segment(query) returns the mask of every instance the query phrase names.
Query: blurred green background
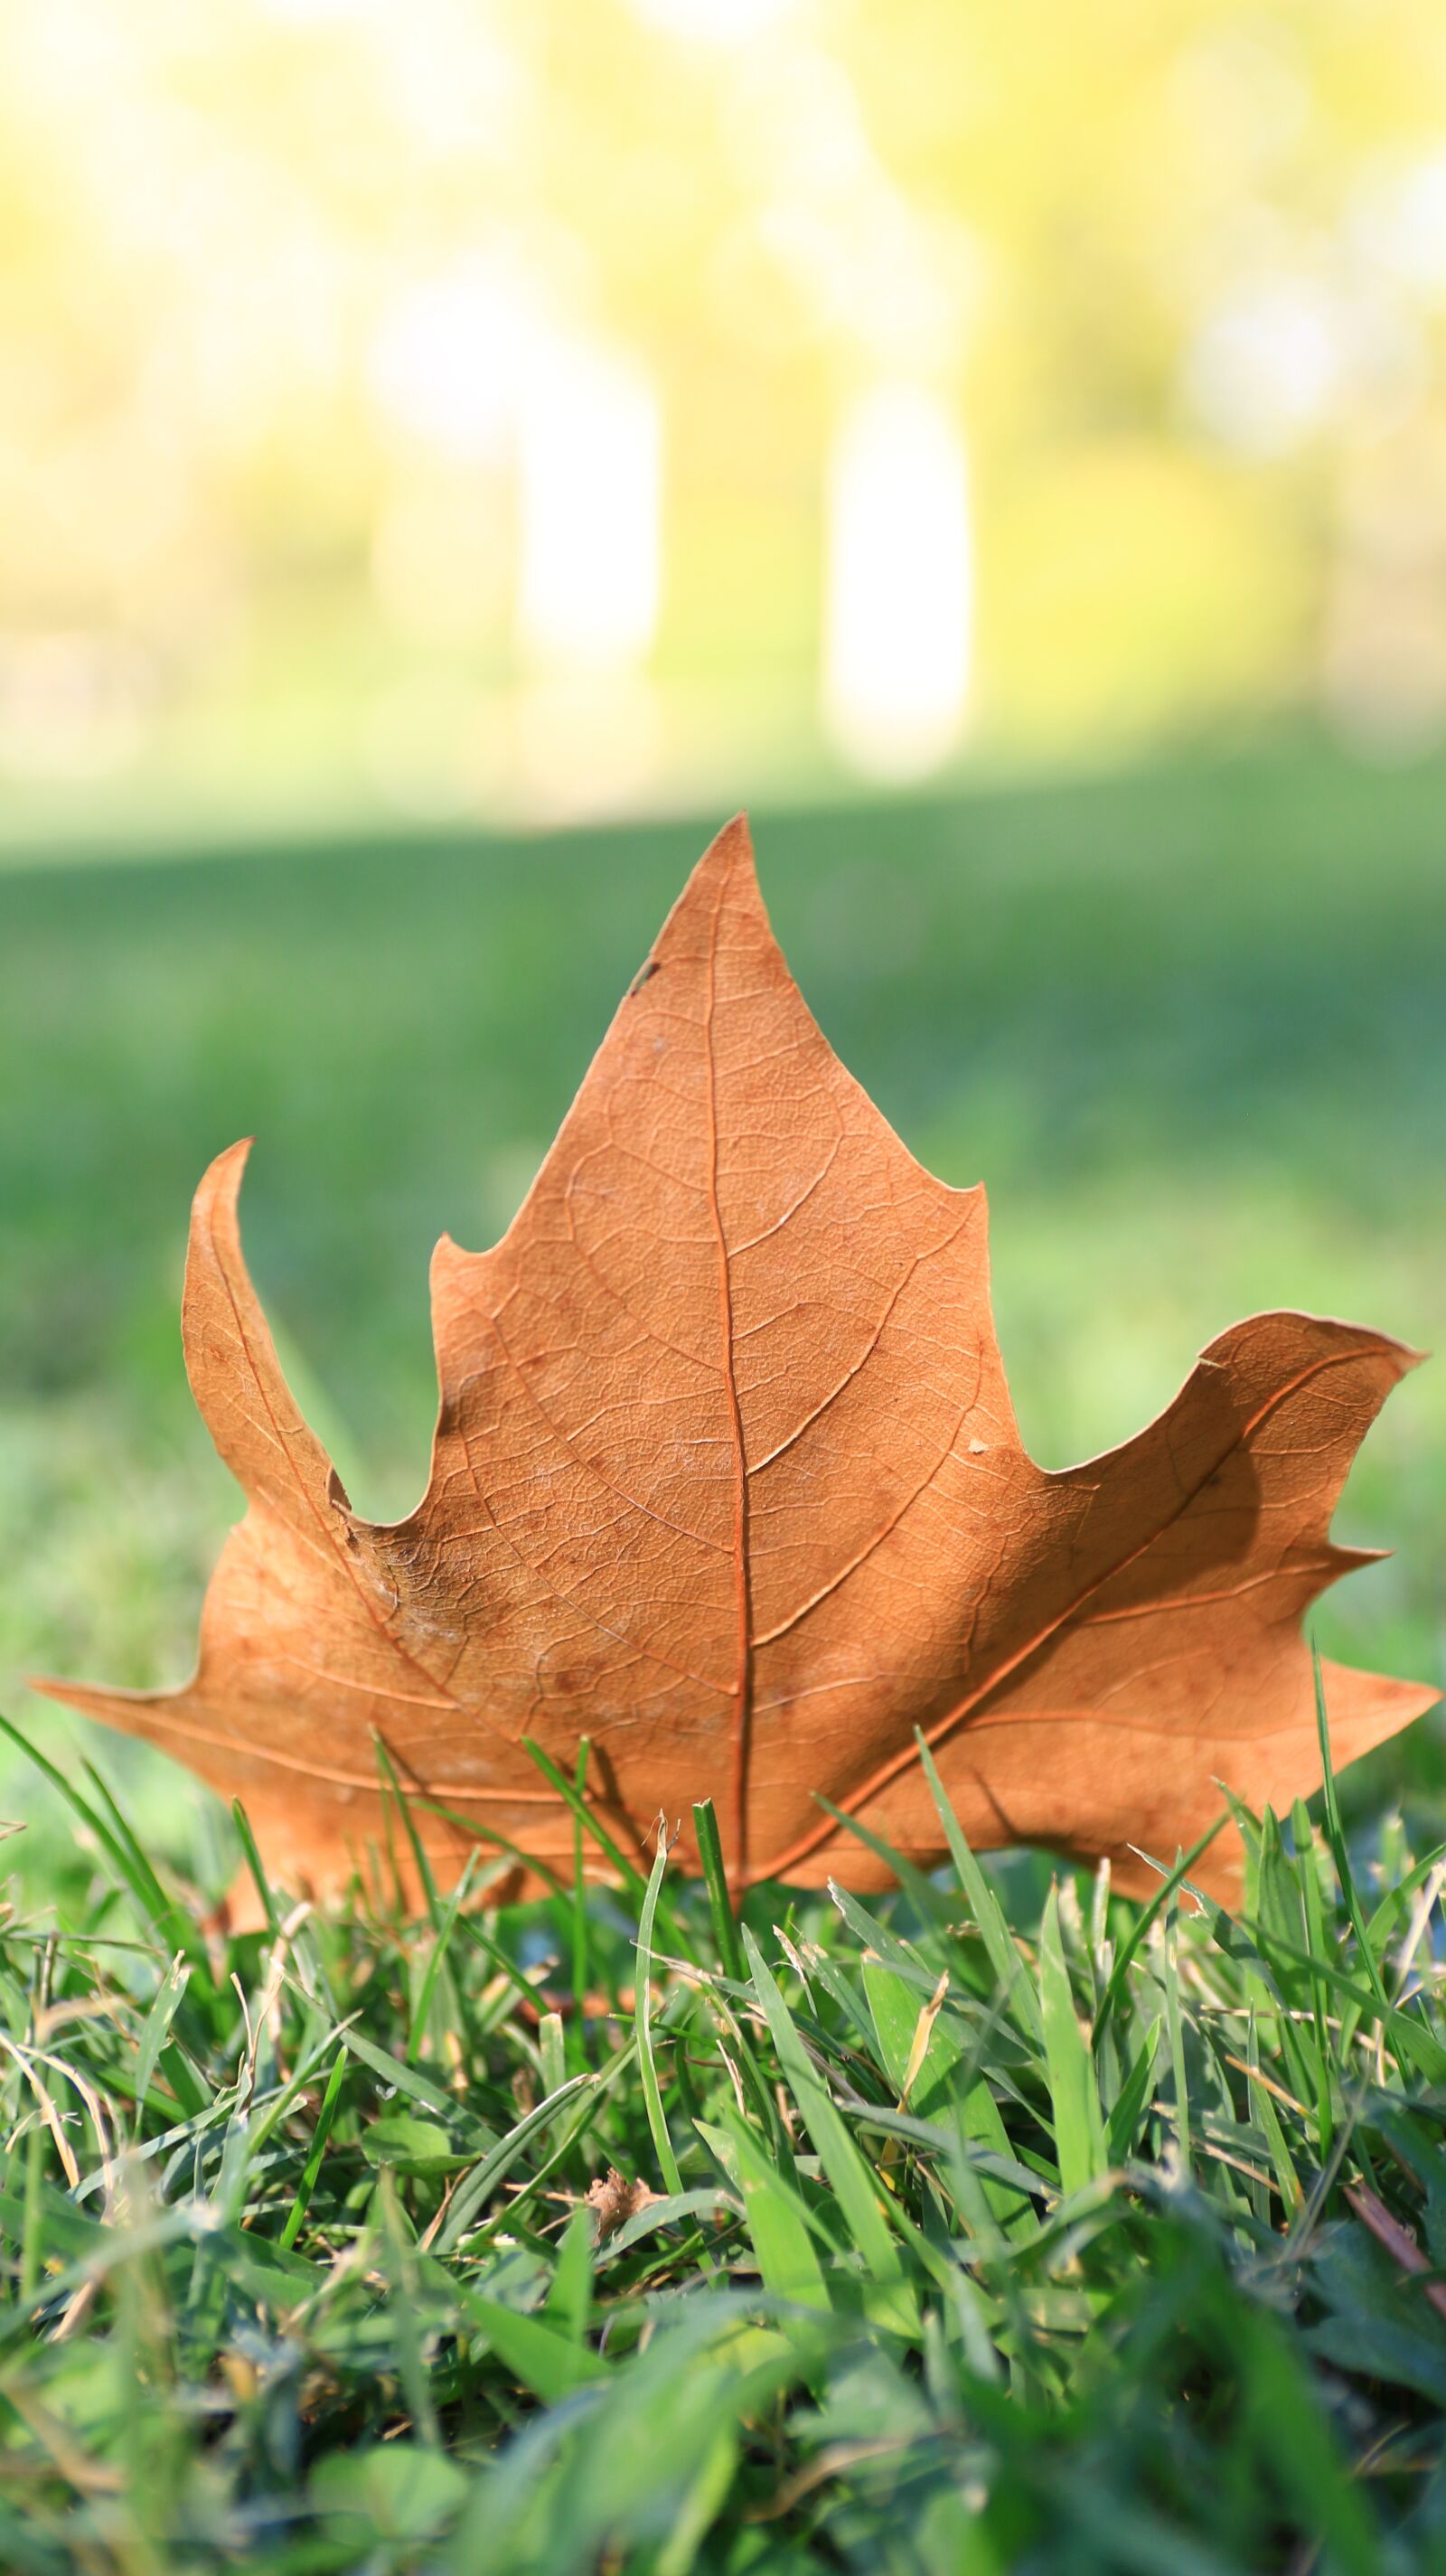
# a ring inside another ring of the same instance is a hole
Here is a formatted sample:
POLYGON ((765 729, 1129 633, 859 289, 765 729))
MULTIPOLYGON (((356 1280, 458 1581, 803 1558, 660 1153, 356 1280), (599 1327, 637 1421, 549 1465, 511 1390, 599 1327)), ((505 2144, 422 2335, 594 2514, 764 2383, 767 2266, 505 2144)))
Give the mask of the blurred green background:
MULTIPOLYGON (((151 1682, 189 1667, 202 1584, 236 1500, 188 1408, 175 1329, 187 1200, 211 1154, 255 1131, 247 1243, 290 1367, 360 1506, 401 1510, 421 1488, 432 1405, 424 1271, 437 1232, 480 1244, 506 1224, 632 971, 713 826, 748 800, 779 933, 828 1035, 923 1159, 951 1180, 990 1184, 999 1329, 1029 1444, 1053 1465, 1129 1435, 1170 1396, 1199 1345, 1239 1313, 1279 1302, 1356 1315, 1423 1345, 1440 1338, 1446 1025, 1446 22, 1434 0, 1238 7, 1213 0, 1017 0, 279 0, 13 0, 0 21, 0 1549, 0 1680, 52 1746, 69 1723, 21 1693, 27 1667, 151 1682)), ((1401 1551, 1323 1605, 1322 1644, 1403 1674, 1441 1675, 1446 1376, 1429 1369, 1396 1394, 1350 1486, 1341 1534, 1401 1551)), ((1434 1720, 1357 1793, 1446 1803, 1434 1720)), ((178 1773, 124 1752, 156 1829, 191 1850, 198 1812, 178 1773)), ((7 1768, 0 1813, 47 1813, 7 1768)))

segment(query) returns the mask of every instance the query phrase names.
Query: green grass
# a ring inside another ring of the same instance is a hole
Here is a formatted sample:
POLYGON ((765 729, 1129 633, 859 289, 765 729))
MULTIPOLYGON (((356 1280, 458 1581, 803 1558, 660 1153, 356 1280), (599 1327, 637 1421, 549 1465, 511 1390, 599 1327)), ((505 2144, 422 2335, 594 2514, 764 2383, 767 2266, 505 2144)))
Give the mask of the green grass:
MULTIPOLYGON (((186 1202, 212 1152, 256 1131, 247 1243, 295 1381, 362 1509, 401 1509, 421 1486, 432 1405, 424 1265, 438 1231, 481 1243, 505 1223, 707 827, 678 823, 528 843, 448 840, 0 870, 0 1699, 54 1768, 0 1758, 9 1908, 1 1917, 0 2564, 24 2572, 622 2570, 1054 2571, 1426 2570, 1446 2553, 1440 2431, 1446 2406, 1446 2034, 1428 1893, 1411 1862, 1446 1836, 1439 1720, 1353 1770, 1323 1822, 1265 1820, 1243 1926, 1173 1896, 1153 1918, 1027 1855, 922 1883, 875 1907, 758 1890, 739 1934, 713 1889, 632 1870, 618 1893, 500 1914, 438 1900, 420 1926, 397 1920, 380 1884, 336 1918, 295 1921, 271 1889, 271 1933, 228 1943, 198 1929, 243 1855, 237 1827, 181 1773, 22 1694, 26 1668, 155 1683, 189 1668, 201 1589, 236 1500, 189 1409, 175 1332, 186 1202), (605 2241, 579 2207, 610 2164, 664 2196, 605 2241)), ((950 1180, 990 1183, 997 1320, 1025 1437, 1048 1465, 1126 1437, 1166 1401, 1198 1346, 1237 1314, 1279 1303, 1354 1314, 1420 1343, 1440 1338, 1446 958, 1439 843, 1446 762, 1376 771, 1316 744, 843 816, 756 818, 764 884, 793 966, 831 1038, 919 1154, 950 1180)), ((1320 1643, 1346 1659, 1439 1678, 1446 1371, 1424 1370, 1393 1398, 1347 1491, 1339 1535, 1400 1550, 1321 1605, 1320 1643)))
POLYGON ((660 1852, 638 1913, 623 1897, 403 1923, 378 1889, 325 1918, 264 1887, 273 1929, 235 1941, 192 1930, 208 1893, 158 1876, 93 1786, 72 1794, 83 1830, 43 1912, 12 1911, 0 1931, 0 2276, 0 2563, 27 2576, 177 2576, 235 2566, 266 2576, 536 2576, 716 2576, 802 2569, 924 2576, 1013 2571, 1424 2573, 1446 2552, 1446 2012, 1427 1925, 1446 1857, 1412 1858, 1394 1833, 1372 1881, 1341 1885, 1330 1840, 1262 1820, 1240 1918, 1197 1904, 1176 1871, 1147 1910, 1027 1860, 984 1874, 957 1839, 959 1872, 880 1903, 758 1889, 736 1934, 703 1887, 669 1887, 660 1852), (590 2199, 614 2168, 638 2205, 610 2226, 590 2199))

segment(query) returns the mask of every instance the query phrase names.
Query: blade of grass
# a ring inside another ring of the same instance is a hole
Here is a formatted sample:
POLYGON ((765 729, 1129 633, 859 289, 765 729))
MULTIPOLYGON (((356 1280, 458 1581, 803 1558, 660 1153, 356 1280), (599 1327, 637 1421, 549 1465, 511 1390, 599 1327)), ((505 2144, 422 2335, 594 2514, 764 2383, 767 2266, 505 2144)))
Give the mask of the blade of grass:
POLYGON ((845 2224, 869 2274, 880 2283, 894 2283, 902 2277, 898 2254, 877 2196, 875 2182, 811 2062, 779 1988, 746 1926, 742 1937, 755 1993, 763 2011, 783 2072, 837 2198, 845 2224))
POLYGON ((294 2246, 304 2220, 320 2172, 331 2130, 337 2112, 348 2063, 347 2050, 340 2048, 333 2063, 319 2110, 312 2140, 294 2198, 279 2239, 282 2250, 289 2250, 294 2246))
POLYGON ((805 2203, 771 2163, 759 2138, 730 2106, 723 2107, 717 2126, 699 2121, 699 2132, 742 2193, 748 2233, 765 2287, 780 2298, 826 2311, 831 2303, 805 2203))
MULTIPOLYGON (((491 2192, 498 2189, 525 2148, 555 2120, 563 2106, 585 2091, 595 2092, 615 2081, 635 2054, 631 2047, 601 2075, 586 2074, 573 2077, 524 2116, 469 2173, 459 2187, 449 2207, 446 2224, 437 2238, 435 2252, 442 2258, 456 2250, 474 2214, 491 2192)), ((546 2171, 551 2171, 586 2122, 580 2122, 560 2149, 532 2179, 534 2189, 546 2171)), ((521 2194, 504 2215, 510 2217, 520 2205, 521 2194)))
POLYGON ((1096 2046, 1125 1986, 1134 1960, 1160 1910, 1186 1881, 1192 1868, 1229 1819, 1225 1812, 1204 1832, 1168 1873, 1162 1873, 1161 1882, 1138 1913, 1118 1952, 1094 2017, 1093 2035, 1096 2046))
POLYGON ((883 1838, 871 1831, 854 1815, 837 1805, 821 1792, 816 1792, 816 1803, 828 1813, 842 1829, 885 1864, 908 1896, 924 1921, 943 1929, 948 1925, 951 1909, 947 1897, 916 1865, 883 1838))
POLYGON ((242 1847, 245 1864, 263 1910, 269 1934, 274 1941, 279 1932, 280 1919, 250 1822, 241 1799, 232 1800, 231 1813, 242 1847))
MULTIPOLYGON (((592 1837, 640 1905, 646 1899, 647 1878, 606 1829, 567 1776, 535 1740, 525 1737, 521 1739, 523 1749, 572 1814, 575 1824, 592 1837)), ((680 1928, 671 1906, 664 1897, 659 1908, 670 1947, 680 1955, 692 1959, 695 1955, 694 1946, 680 1928)))
POLYGON ((1142 2043, 1126 2074, 1118 2096, 1107 2118, 1105 2130, 1105 2150, 1108 2164, 1113 2167, 1123 2164, 1133 2152, 1149 2094, 1154 2071, 1163 2016, 1156 2014, 1151 2020, 1142 2043))
POLYGON ((1104 2126, 1092 2055, 1076 2008, 1060 1935, 1057 1883, 1052 1885, 1042 1921, 1039 1949, 1039 2000, 1061 2190, 1068 2198, 1107 2170, 1104 2126))
POLYGON ((383 1782, 383 1805, 389 1790, 407 1838, 422 1891, 425 1909, 435 1932, 441 1929, 441 1910, 434 1875, 415 1823, 410 1797, 400 1782, 388 1748, 380 1730, 373 1729, 373 1742, 377 1763, 383 1782))
MULTIPOLYGON (((1292 1816, 1295 1873, 1301 1894, 1305 1947, 1314 1963, 1326 1955, 1326 1932, 1313 1829, 1303 1800, 1295 1800, 1292 1816)), ((1332 2043, 1328 2025, 1328 1999, 1325 1985, 1313 1966, 1309 1979, 1316 2057, 1319 2069, 1317 2103, 1320 2146, 1323 2156, 1330 2153, 1334 2126, 1331 2092, 1332 2043)))
POLYGON ((660 1824, 656 1854, 644 1894, 636 1948, 635 2026, 641 2081, 648 2123, 666 2191, 680 2195, 684 2188, 668 2128, 657 2077, 652 2038, 651 2007, 652 1935, 668 1854, 668 1844, 660 1824))
POLYGON ((966 1839, 946 1793, 931 1752, 921 1732, 915 1730, 921 1763, 944 1831, 959 1884, 1003 1994, 1007 2012, 1029 2039, 1042 2046, 1043 2029, 1038 1998, 997 1898, 966 1839))
POLYGON ((567 2076, 567 2055, 563 2019, 560 2012, 552 2011, 540 2015, 537 2042, 544 2094, 550 2094, 560 2089, 567 2076))
POLYGON ((419 1812, 433 1814, 506 1855, 529 1875, 538 1879, 554 1896, 563 1897, 567 1893, 564 1882, 548 1864, 507 1837, 445 1804, 418 1794, 413 1801, 419 1812))
POLYGON ((441 2438, 427 2364, 422 2320, 419 2310, 416 2249, 399 2200, 396 2179, 390 2168, 383 2168, 378 2178, 377 2197, 388 2260, 387 2265, 396 2295, 392 2302, 397 2373, 419 2439, 431 2450, 440 2450, 441 2438))
MULTIPOLYGON (((573 1813, 573 1879, 571 1917, 571 1988, 575 2013, 571 2036, 575 2060, 579 2067, 585 2062, 586 2006, 591 1983, 586 1882, 583 1865, 583 1830, 579 1814, 573 1813)), ((586 1784, 591 1742, 585 1735, 579 1741, 574 1784, 580 1808, 585 1802, 586 1784)))
POLYGON ((545 2323, 541 2317, 524 2314, 464 2285, 459 2293, 462 2311, 512 2375, 544 2405, 557 2405, 585 2385, 607 2376, 607 2364, 583 2343, 545 2323))
POLYGON ((151 1919, 166 1936, 185 1948, 193 1966, 203 1966, 205 1985, 211 1984, 210 1963, 204 1956, 204 1943, 199 1944, 203 1957, 195 1958, 198 1937, 187 1913, 167 1891, 109 1787, 94 1763, 85 1757, 81 1765, 109 1816, 118 1844, 130 1861, 133 1884, 147 1891, 151 1919))
POLYGON ((1183 2173, 1190 2174, 1192 2157, 1189 2087, 1179 1989, 1176 1931, 1178 1919, 1177 1899, 1172 1897, 1167 1904, 1162 1925, 1163 1978, 1166 2002, 1166 2024, 1169 2045, 1177 2143, 1183 2173))
POLYGON ((583 2343, 590 2321, 594 2273, 593 2217, 588 2208, 581 2204, 573 2210, 564 2234, 542 2314, 575 2344, 583 2343))
POLYGON ((1264 2135, 1279 2194, 1287 2217, 1294 2219, 1302 2204, 1303 2193, 1270 2089, 1262 2080, 1256 2017, 1252 2010, 1247 2033, 1247 2063, 1253 2112, 1264 2135))
MULTIPOLYGON (((134 2079, 138 2111, 148 2092, 157 2063, 165 2049, 172 2021, 183 1997, 190 1971, 182 1953, 178 1950, 157 1989, 141 2033, 134 2079)), ((199 2095, 189 2108, 200 2109, 201 2101, 199 2095)), ((171 2071, 172 2090, 176 2088, 171 2071)))
POLYGON ((1324 1810, 1327 1834, 1340 1884, 1371 1988, 1383 2013, 1390 2009, 1375 1954, 1364 1923, 1337 1800, 1320 1654, 1312 1640, 1313 1671, 1318 1734, 1322 1765, 1324 1810))
MULTIPOLYGON (((967 2050, 948 2022, 930 2014, 931 1997, 918 1995, 892 1967, 865 1959, 861 1969, 876 2042, 885 2069, 899 2097, 899 2109, 938 2122, 951 2107, 971 2141, 1008 2158, 1010 2141, 990 2087, 973 2062, 978 2053, 967 2050), (925 2043, 916 2065, 921 2033, 925 2043)), ((983 2183, 987 2199, 1005 2234, 1020 2237, 1035 2233, 1035 2221, 1029 2202, 991 2175, 983 2183)))
POLYGON ((1293 1966, 1314 1972, 1337 1992, 1381 2020, 1383 2031, 1394 2047, 1402 2051, 1430 2086, 1446 2086, 1446 2047, 1437 2041, 1426 2024, 1401 2007, 1388 2004, 1383 2014, 1369 1993, 1330 1961, 1311 1958, 1260 1920, 1235 1918, 1197 1888, 1191 1889, 1210 1913, 1220 1945, 1228 1957, 1240 1957, 1243 1945, 1273 1966, 1273 1954, 1281 1955, 1293 1966))
POLYGON ((0 1715, 0 1731, 53 1785, 110 1860, 120 1882, 129 1890, 146 1920, 168 1941, 173 1937, 193 1967, 201 1970, 209 1983, 210 1971, 203 1941, 192 1924, 162 1890, 153 1869, 128 1833, 123 1840, 66 1776, 7 1719, 0 1715))
POLYGON ((747 1973, 728 1885, 715 1809, 711 1797, 693 1806, 695 1832, 723 1974, 735 1984, 746 1984, 747 1973))
POLYGON ((412 2015, 406 2057, 408 2065, 415 2064, 424 2036, 434 1988, 450 1941, 470 1888, 477 1853, 475 1849, 468 1856, 462 1872, 441 1917, 418 1991, 412 2015))
POLYGON ((454 2131, 468 2133, 479 2148, 490 2149, 495 2143, 492 2131, 458 2100, 415 2068, 398 2059, 358 2031, 349 2027, 344 2034, 344 2046, 387 2084, 417 2102, 454 2131))

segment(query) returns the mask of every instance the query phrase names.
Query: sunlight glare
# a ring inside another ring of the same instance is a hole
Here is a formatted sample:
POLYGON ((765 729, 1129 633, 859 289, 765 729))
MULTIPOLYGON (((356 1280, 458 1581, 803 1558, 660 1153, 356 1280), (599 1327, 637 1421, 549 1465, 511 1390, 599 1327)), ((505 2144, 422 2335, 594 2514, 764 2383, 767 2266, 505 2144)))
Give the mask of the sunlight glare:
POLYGON ((972 558, 965 451, 952 411, 938 396, 905 382, 884 382, 853 399, 834 435, 829 456, 825 711, 831 732, 851 764, 874 775, 899 778, 925 773, 943 761, 959 739, 970 674, 972 558))
POLYGON ((798 0, 630 0, 634 14, 649 25, 667 33, 705 43, 733 47, 766 34, 794 14, 798 0))
POLYGON ((460 461, 495 456, 504 449, 510 434, 520 378, 528 362, 536 325, 524 286, 483 258, 468 258, 412 284, 395 297, 383 315, 371 351, 370 381, 380 405, 399 425, 439 453, 460 461))
POLYGON ((644 658, 655 635, 660 590, 662 445, 659 402, 650 375, 632 358, 588 340, 557 338, 530 372, 519 418, 520 534, 519 639, 534 662, 559 670, 621 669, 644 658))

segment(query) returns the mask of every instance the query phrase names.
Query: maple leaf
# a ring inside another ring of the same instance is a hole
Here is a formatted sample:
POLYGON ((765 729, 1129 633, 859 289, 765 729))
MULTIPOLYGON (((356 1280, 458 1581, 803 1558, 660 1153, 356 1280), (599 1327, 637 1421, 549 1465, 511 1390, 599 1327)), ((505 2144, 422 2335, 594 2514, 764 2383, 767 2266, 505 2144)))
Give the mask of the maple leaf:
MULTIPOLYGON (((470 1255, 444 1236, 431 1266, 440 1405, 426 1496, 395 1525, 359 1518, 290 1395, 242 1258, 235 1206, 247 1146, 220 1155, 195 1198, 182 1320, 196 1402, 249 1501, 211 1581, 195 1679, 172 1694, 41 1684, 76 1709, 152 1740, 245 1807, 274 1871, 315 1892, 338 1886, 385 1832, 376 1743, 410 1791, 435 1865, 455 1875, 477 1829, 549 1868, 571 1871, 572 1820, 526 1749, 532 1739, 569 1773, 585 1736, 593 1809, 625 1846, 712 1794, 733 1878, 886 1884, 888 1867, 819 1804, 819 1794, 923 1867, 944 1855, 914 1731, 930 1746, 966 1833, 981 1848, 1023 1840, 1112 1861, 1123 1886, 1151 1884, 1134 1847, 1169 1861, 1221 1811, 1221 1779, 1250 1804, 1283 1807, 1321 1779, 1313 1683, 1300 1615, 1360 1554, 1329 1543, 1328 1518, 1360 1438, 1414 1354, 1376 1332, 1292 1313, 1260 1315, 1219 1336, 1160 1419, 1124 1447, 1062 1474, 1037 1468, 1019 1438, 990 1320, 984 1191, 946 1188, 917 1164, 816 1028, 770 932, 741 818, 702 859, 617 1015, 519 1215, 495 1250, 470 1255)), ((1433 1703, 1429 1688, 1326 1666, 1336 1762, 1347 1762, 1433 1703)), ((1232 1827, 1200 1866, 1206 1883, 1228 1893, 1241 1863, 1232 1827)))

